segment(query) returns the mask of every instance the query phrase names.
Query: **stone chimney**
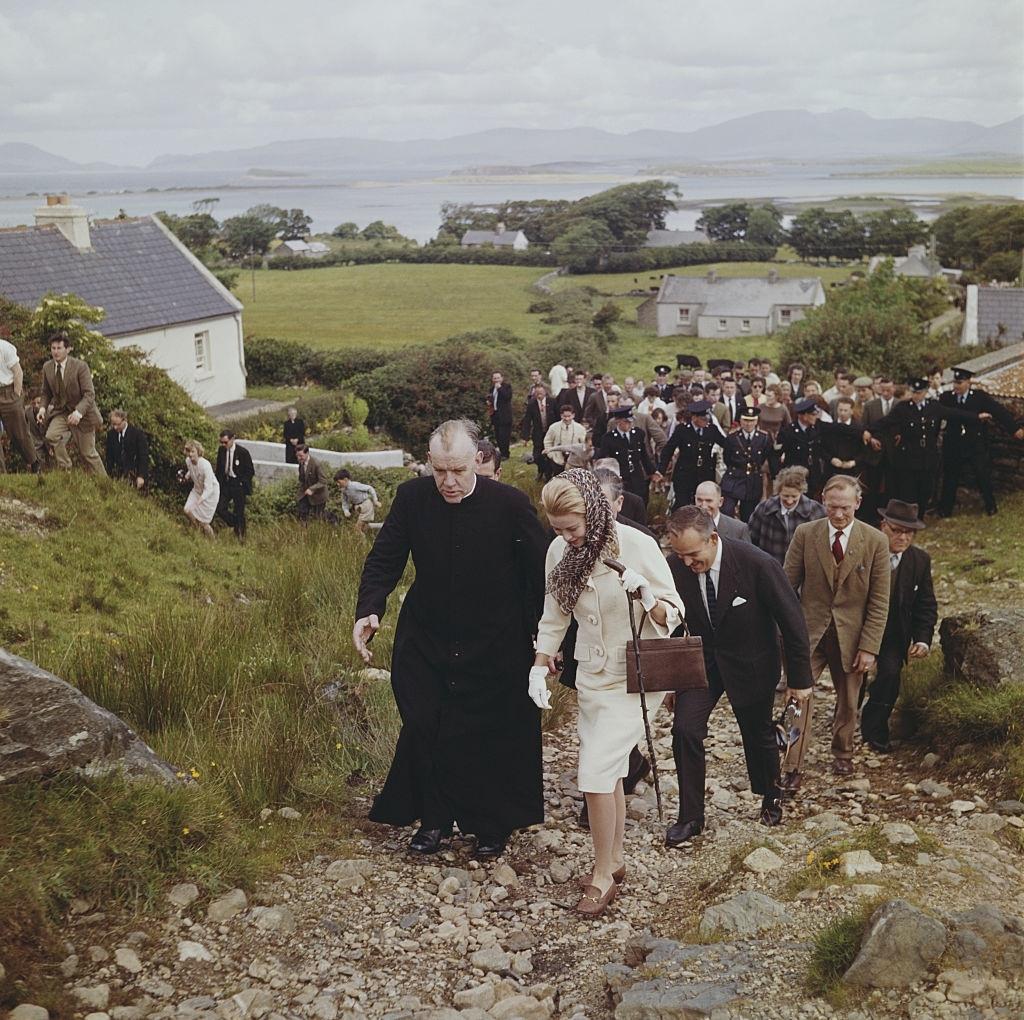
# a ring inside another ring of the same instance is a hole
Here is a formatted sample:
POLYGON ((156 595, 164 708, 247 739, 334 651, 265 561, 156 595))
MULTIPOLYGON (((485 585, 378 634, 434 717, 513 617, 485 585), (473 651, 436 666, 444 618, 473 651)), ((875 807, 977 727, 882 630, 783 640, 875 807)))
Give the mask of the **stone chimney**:
POLYGON ((495 232, 497 234, 502 234, 505 232, 506 226, 504 222, 499 221, 496 225, 495 232))
POLYGON ((710 284, 714 284, 717 280, 717 273, 713 268, 707 271, 706 277, 706 281, 710 284))
POLYGON ((87 212, 83 209, 70 204, 68 194, 46 196, 46 205, 35 210, 35 222, 37 226, 52 224, 56 226, 68 241, 79 251, 92 251, 87 212))
POLYGON ((776 269, 773 268, 769 270, 767 278, 769 285, 777 283, 779 279, 779 275, 776 269))

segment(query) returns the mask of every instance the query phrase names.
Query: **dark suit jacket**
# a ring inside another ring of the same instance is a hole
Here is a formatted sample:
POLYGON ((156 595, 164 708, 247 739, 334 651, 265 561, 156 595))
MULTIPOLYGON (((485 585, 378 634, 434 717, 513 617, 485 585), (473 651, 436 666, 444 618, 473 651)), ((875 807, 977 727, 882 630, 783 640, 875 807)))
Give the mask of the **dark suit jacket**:
POLYGON ((622 516, 626 518, 625 523, 630 526, 639 525, 638 530, 649 532, 646 527, 648 519, 646 506, 640 496, 628 491, 623 491, 623 499, 622 516))
POLYGON ((715 626, 711 626, 701 593, 704 577, 691 571, 674 553, 667 560, 686 611, 685 619, 691 635, 702 637, 708 666, 716 666, 726 693, 735 708, 772 698, 781 670, 778 635, 781 631, 787 667, 787 681, 792 688, 807 688, 812 685, 808 636, 801 605, 778 561, 749 543, 720 539, 723 549, 716 603, 715 626))
MULTIPOLYGON (((512 407, 512 385, 504 381, 498 389, 496 406, 492 409, 491 417, 494 424, 511 425, 513 420, 512 407)), ((494 389, 493 384, 488 391, 488 399, 491 399, 494 389)))
POLYGON ((119 436, 118 431, 112 428, 106 434, 105 464, 107 472, 111 477, 125 477, 130 476, 141 477, 148 482, 149 470, 149 461, 148 440, 145 432, 130 423, 124 431, 123 440, 119 436))
POLYGON ((540 404, 535 398, 531 398, 527 407, 524 423, 524 438, 530 437, 534 446, 542 447, 547 429, 555 422, 559 420, 558 405, 554 398, 549 396, 544 399, 545 423, 541 425, 540 404))
POLYGON ((310 455, 305 465, 299 465, 298 478, 298 500, 303 497, 307 489, 312 489, 312 494, 308 497, 310 504, 317 506, 324 505, 327 501, 329 478, 328 474, 317 460, 310 455))
POLYGON ((65 400, 63 406, 56 406, 57 394, 56 371, 56 363, 51 360, 44 363, 43 368, 42 391, 43 405, 46 409, 46 420, 48 421, 58 414, 77 410, 82 416, 81 426, 96 428, 102 425, 102 419, 97 408, 94 389, 89 368, 85 362, 69 355, 65 360, 64 377, 65 400))
MULTIPOLYGON (((862 410, 860 423, 863 430, 871 430, 873 426, 885 416, 882 400, 879 396, 866 402, 862 410)), ((888 453, 891 458, 892 442, 891 437, 887 436, 882 441, 883 449, 876 451, 869 444, 863 447, 862 459, 867 466, 874 466, 879 465, 888 453)), ((895 406, 895 398, 892 399, 890 407, 895 406)))
MULTIPOLYGON (((237 481, 241 483, 242 489, 246 494, 250 494, 252 490, 252 480, 254 476, 254 468, 250 453, 236 441, 234 445, 232 468, 237 481)), ((221 446, 218 450, 215 468, 215 475, 223 490, 226 486, 228 479, 225 465, 227 448, 221 446)))
POLYGON ((916 546, 911 546, 903 553, 898 567, 892 577, 888 617, 882 644, 898 647, 905 662, 910 645, 917 642, 931 645, 938 614, 931 573, 931 563, 929 554, 916 546))
POLYGON ((568 404, 574 409, 574 421, 584 425, 584 412, 594 392, 593 388, 587 387, 581 400, 575 388, 564 389, 558 396, 557 401, 559 407, 568 404))

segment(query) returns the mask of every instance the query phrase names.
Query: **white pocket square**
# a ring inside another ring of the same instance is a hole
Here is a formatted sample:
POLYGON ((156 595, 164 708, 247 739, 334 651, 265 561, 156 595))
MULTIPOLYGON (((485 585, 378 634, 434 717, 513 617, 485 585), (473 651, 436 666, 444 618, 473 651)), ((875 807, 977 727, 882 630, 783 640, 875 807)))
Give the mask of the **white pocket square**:
POLYGON ((741 596, 736 596, 732 603, 732 607, 737 607, 746 604, 746 599, 741 596))

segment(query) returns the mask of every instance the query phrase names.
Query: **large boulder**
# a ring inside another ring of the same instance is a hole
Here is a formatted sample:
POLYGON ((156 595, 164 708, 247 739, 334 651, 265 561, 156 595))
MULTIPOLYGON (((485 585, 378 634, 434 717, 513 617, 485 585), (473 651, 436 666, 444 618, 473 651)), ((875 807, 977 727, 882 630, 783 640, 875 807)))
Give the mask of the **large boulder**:
POLYGON ((979 687, 992 688, 1011 682, 1024 682, 1024 609, 1007 607, 981 609, 945 617, 940 626, 940 636, 946 671, 951 676, 963 679, 979 687))
POLYGON ((44 779, 60 773, 71 772, 90 777, 119 772, 133 778, 151 778, 169 783, 178 782, 174 768, 160 758, 118 717, 92 702, 73 686, 26 660, 0 649, 0 784, 19 781, 44 779))
POLYGON ((894 988, 907 987, 926 976, 945 950, 948 931, 941 922, 925 914, 905 901, 897 899, 884 904, 871 916, 869 928, 857 956, 843 977, 844 981, 853 985, 872 988, 894 988))

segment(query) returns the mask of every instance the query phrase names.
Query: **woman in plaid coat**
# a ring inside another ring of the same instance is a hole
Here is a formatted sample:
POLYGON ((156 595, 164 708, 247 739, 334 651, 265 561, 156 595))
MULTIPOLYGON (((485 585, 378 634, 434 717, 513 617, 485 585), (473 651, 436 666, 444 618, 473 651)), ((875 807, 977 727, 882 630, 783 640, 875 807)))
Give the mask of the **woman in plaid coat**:
POLYGON ((807 497, 808 481, 808 469, 799 465, 782 469, 775 478, 773 491, 774 495, 759 503, 750 516, 748 523, 752 543, 783 564, 795 530, 799 525, 827 516, 822 504, 807 497))

